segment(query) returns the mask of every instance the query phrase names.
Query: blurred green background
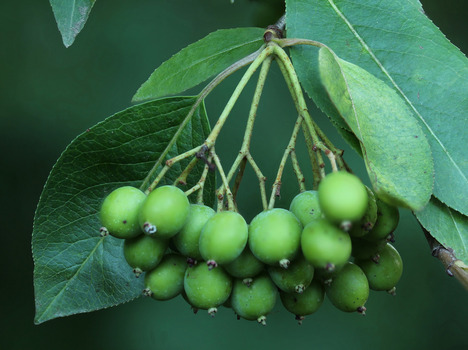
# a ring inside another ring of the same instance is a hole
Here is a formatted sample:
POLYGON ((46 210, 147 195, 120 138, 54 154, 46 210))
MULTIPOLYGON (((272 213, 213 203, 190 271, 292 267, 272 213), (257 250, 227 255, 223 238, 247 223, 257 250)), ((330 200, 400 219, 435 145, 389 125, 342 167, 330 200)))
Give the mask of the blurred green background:
MULTIPOLYGON (((180 297, 164 303, 143 299, 101 311, 52 320, 38 326, 34 325, 33 265, 30 244, 34 210, 50 169, 68 143, 77 135, 104 118, 129 106, 132 95, 158 65, 182 48, 216 29, 244 26, 264 26, 275 21, 281 12, 281 2, 236 0, 234 5, 228 0, 189 1, 185 0, 97 1, 86 26, 73 45, 67 49, 63 46, 48 1, 24 0, 0 3, 1 47, 0 51, 1 87, 0 149, 1 157, 0 217, 2 225, 0 301, 0 349, 238 349, 242 348, 273 349, 299 348, 332 349, 468 349, 468 312, 467 293, 454 279, 447 276, 441 264, 432 257, 418 224, 408 212, 402 211, 402 221, 396 233, 398 247, 405 264, 405 270, 395 298, 383 293, 371 293, 366 317, 338 312, 327 300, 317 313, 307 318, 302 327, 279 305, 269 317, 267 328, 245 320, 238 321, 231 310, 224 309, 213 319, 201 311, 196 316, 180 297)), ((253 153, 267 176, 272 178, 289 136, 284 130, 292 130, 295 112, 278 70, 273 68, 264 94, 254 135, 253 153)), ((463 52, 468 52, 467 1, 424 0, 423 4, 427 14, 463 52)), ((226 166, 235 158, 234 149, 239 146, 253 88, 251 83, 237 105, 217 147, 226 166)), ((250 171, 241 188, 240 207, 248 221, 260 210, 257 182, 250 171)), ((206 101, 211 120, 215 120, 240 76, 236 74, 223 83, 206 101)), ((311 106, 315 117, 339 147, 347 149, 346 158, 358 175, 367 180, 362 162, 340 139, 325 119, 311 106)), ((287 207, 297 190, 292 174, 288 169, 279 206, 287 207)))

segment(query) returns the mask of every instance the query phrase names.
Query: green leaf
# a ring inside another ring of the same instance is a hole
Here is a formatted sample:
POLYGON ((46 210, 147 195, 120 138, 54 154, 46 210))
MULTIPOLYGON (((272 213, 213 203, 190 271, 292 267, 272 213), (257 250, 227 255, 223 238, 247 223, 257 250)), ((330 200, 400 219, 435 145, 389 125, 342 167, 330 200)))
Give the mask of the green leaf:
MULTIPOLYGON (((58 317, 100 309, 129 301, 139 296, 143 287, 141 278, 136 280, 122 253, 123 241, 110 236, 103 238, 99 235, 100 222, 98 214, 102 199, 115 188, 125 185, 139 186, 171 140, 197 99, 190 97, 173 97, 149 102, 129 108, 110 117, 79 136, 69 145, 52 169, 40 199, 34 221, 32 244, 34 263, 34 281, 36 304, 36 324, 58 317)), ((201 105, 186 125, 172 148, 172 152, 182 152, 202 144, 209 132, 209 126, 203 105, 201 105)), ((215 180, 212 172, 208 178, 205 191, 210 198, 206 204, 213 205, 215 180)), ((201 174, 204 165, 199 162, 188 182, 187 189, 195 184, 201 174)), ((189 163, 187 159, 183 164, 175 166, 169 173, 165 183, 172 183, 181 167, 189 163)))
POLYGON ((423 227, 446 248, 452 248, 455 256, 466 263, 468 263, 468 217, 463 215, 456 211, 448 207, 434 197, 421 212, 415 212, 416 216, 423 227))
POLYGON ((133 98, 133 101, 139 101, 156 98, 172 94, 177 94, 197 85, 218 73, 237 61, 259 49, 263 42, 263 37, 264 29, 258 28, 237 28, 235 29, 226 29, 215 31, 204 38, 188 46, 173 56, 154 71, 149 78, 138 90, 133 98))
MULTIPOLYGON (((387 1, 364 0, 351 2, 347 1, 319 0, 287 0, 287 36, 317 40, 329 46, 340 58, 364 68, 398 92, 420 123, 431 147, 435 169, 434 195, 443 202, 468 216, 468 156, 464 149, 464 145, 468 144, 468 134, 465 129, 468 124, 468 100, 465 95, 468 90, 468 62, 465 56, 445 38, 439 30, 423 13, 418 1, 397 0, 387 1)), ((301 82, 308 93, 321 108, 326 111, 333 108, 327 102, 318 80, 318 53, 316 48, 302 46, 291 48, 291 54, 301 82)))
POLYGON ((402 206, 415 210, 421 210, 431 197, 433 181, 433 164, 429 145, 420 127, 407 106, 397 93, 384 83, 361 68, 338 58, 332 51, 325 47, 320 49, 319 56, 319 67, 321 80, 334 106, 361 144, 362 154, 374 189, 380 198, 391 204, 402 206))
POLYGON ((96 0, 50 0, 50 1, 59 30, 62 36, 63 44, 67 47, 71 46, 79 32, 82 30, 88 18, 95 1, 96 0))

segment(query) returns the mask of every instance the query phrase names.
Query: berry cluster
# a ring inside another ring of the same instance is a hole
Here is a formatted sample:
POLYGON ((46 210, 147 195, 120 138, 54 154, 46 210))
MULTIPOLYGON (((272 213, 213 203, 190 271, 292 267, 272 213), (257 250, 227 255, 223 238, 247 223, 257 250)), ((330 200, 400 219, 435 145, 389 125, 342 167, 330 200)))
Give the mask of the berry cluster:
POLYGON ((355 175, 341 171, 329 174, 321 182, 317 191, 303 191, 292 200, 289 210, 276 208, 261 212, 248 224, 239 213, 232 211, 218 211, 201 204, 190 204, 184 192, 175 186, 161 186, 146 195, 138 189, 127 186, 116 189, 105 198, 101 210, 102 232, 124 240, 124 257, 137 276, 146 271, 144 294, 158 300, 167 300, 181 294, 194 310, 205 309, 213 316, 220 305, 232 308, 239 317, 266 324, 266 316, 274 307, 278 293, 282 303, 301 323, 305 316, 314 313, 322 304, 325 293, 338 310, 364 313, 370 289, 394 293, 396 284, 402 273, 402 262, 399 254, 389 241, 393 241, 393 232, 399 221, 398 209, 379 200, 355 175))

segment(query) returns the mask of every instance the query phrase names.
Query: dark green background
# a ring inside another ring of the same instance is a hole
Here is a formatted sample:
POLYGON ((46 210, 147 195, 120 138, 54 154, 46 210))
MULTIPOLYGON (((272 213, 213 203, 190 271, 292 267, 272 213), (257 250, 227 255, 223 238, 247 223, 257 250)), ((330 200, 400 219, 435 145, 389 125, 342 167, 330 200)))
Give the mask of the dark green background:
MULTIPOLYGON (((367 317, 339 312, 327 301, 315 315, 308 317, 302 326, 298 326, 291 315, 278 306, 269 317, 267 328, 248 321, 237 321, 231 310, 222 309, 213 320, 202 311, 195 316, 180 297, 166 303, 143 299, 105 310, 53 320, 38 326, 34 326, 33 266, 30 243, 34 210, 49 171, 65 147, 75 136, 102 119, 131 105, 130 99, 139 86, 159 64, 183 47, 216 29, 267 24, 275 20, 275 11, 252 2, 236 0, 234 6, 227 0, 97 1, 86 26, 72 47, 64 49, 48 1, 23 0, 12 2, 2 2, 0 6, 0 58, 1 116, 0 120, 1 184, 0 188, 2 235, 1 254, 0 349, 227 349, 252 348, 285 349, 290 348, 343 349, 457 349, 468 348, 468 312, 467 293, 454 279, 447 276, 441 264, 431 256, 426 242, 415 220, 408 212, 402 211, 402 221, 397 231, 397 246, 404 260, 405 270, 395 298, 383 293, 370 293, 367 317)), ((273 69, 260 108, 254 136, 253 153, 266 175, 272 178, 287 141, 295 119, 294 109, 277 69, 273 69)), ((466 1, 423 1, 427 13, 456 46, 468 53, 466 1)), ((233 159, 240 140, 253 89, 251 83, 236 107, 217 147, 227 167, 233 159)), ((250 171, 241 189, 240 210, 249 221, 260 209, 257 183, 250 171)), ((240 76, 236 73, 206 100, 211 120, 215 120, 240 76)), ((289 169, 279 205, 285 207, 298 190, 289 169)), ((346 158, 361 177, 367 182, 364 165, 351 150, 347 150, 346 158)), ((347 148, 320 113, 313 113, 339 147, 347 148)), ((306 161, 304 150, 299 150, 304 165, 306 161)))

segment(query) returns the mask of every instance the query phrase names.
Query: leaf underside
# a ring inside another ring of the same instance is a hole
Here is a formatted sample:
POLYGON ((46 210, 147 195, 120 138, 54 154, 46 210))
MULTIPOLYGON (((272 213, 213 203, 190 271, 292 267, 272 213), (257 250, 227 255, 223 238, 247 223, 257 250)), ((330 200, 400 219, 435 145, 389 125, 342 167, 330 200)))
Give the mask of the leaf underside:
POLYGON ((384 83, 361 68, 338 58, 334 53, 327 48, 321 48, 319 54, 319 67, 321 80, 334 106, 349 128, 360 142, 363 156, 373 188, 380 198, 392 204, 420 211, 429 200, 432 192, 433 176, 433 164, 429 145, 420 127, 405 103, 398 94, 384 83))
POLYGON ((133 101, 139 101, 156 98, 173 94, 177 94, 197 85, 217 74, 232 64, 259 49, 263 42, 263 37, 264 29, 258 28, 237 28, 233 29, 224 29, 213 32, 200 40, 190 45, 183 49, 166 61, 153 72, 149 78, 138 90, 133 98, 133 101))
POLYGON ((54 15, 65 47, 68 47, 72 45, 76 37, 83 28, 88 18, 95 1, 96 0, 50 0, 54 15))
MULTIPOLYGON (((129 301, 141 295, 143 278, 136 279, 122 254, 123 241, 110 236, 103 238, 99 235, 100 222, 98 214, 103 198, 115 188, 125 185, 139 186, 168 144, 195 102, 194 97, 173 97, 149 102, 129 108, 110 117, 79 136, 69 145, 52 169, 40 199, 35 217, 32 240, 36 310, 35 322, 40 323, 58 317, 101 309, 129 301)), ((171 152, 181 153, 202 143, 211 130, 202 104, 184 128, 171 152)), ((214 201, 214 175, 210 174, 207 180, 205 192, 205 204, 212 205, 214 201)), ((176 164, 162 183, 172 183, 182 168, 187 164, 188 160, 181 164, 176 164)), ((189 178, 187 188, 195 184, 202 172, 203 164, 198 164, 189 178)))

